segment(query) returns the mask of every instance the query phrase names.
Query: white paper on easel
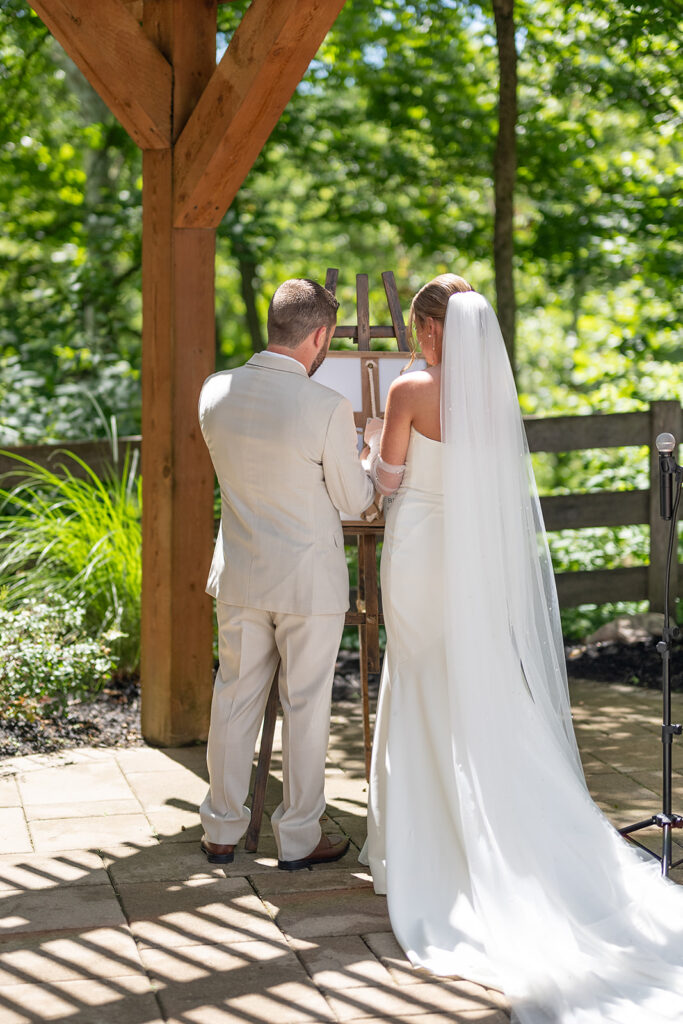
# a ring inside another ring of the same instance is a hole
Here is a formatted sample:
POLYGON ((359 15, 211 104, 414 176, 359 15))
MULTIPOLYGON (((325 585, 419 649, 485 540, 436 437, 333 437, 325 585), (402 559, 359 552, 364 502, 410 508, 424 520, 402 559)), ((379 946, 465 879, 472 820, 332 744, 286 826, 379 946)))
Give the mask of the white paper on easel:
POLYGON ((315 381, 338 392, 351 401, 354 412, 362 412, 362 392, 361 357, 347 356, 345 352, 345 358, 328 357, 312 377, 315 381))
MULTIPOLYGON (((341 353, 330 353, 312 379, 340 393, 351 401, 354 412, 362 412, 362 381, 363 363, 368 361, 347 351, 341 353)), ((384 413, 388 391, 391 384, 399 375, 410 359, 409 354, 378 351, 372 353, 372 361, 376 364, 373 373, 378 373, 379 397, 379 414, 384 413)), ((414 361, 409 372, 425 368, 425 361, 420 358, 414 361)))
MULTIPOLYGON (((379 399, 380 413, 383 414, 385 410, 387 397, 390 385, 400 374, 403 369, 409 363, 410 357, 408 354, 403 358, 382 359, 380 356, 377 361, 379 369, 379 399)), ((419 369, 423 369, 427 366, 422 358, 417 358, 413 363, 408 372, 412 372, 419 369)))

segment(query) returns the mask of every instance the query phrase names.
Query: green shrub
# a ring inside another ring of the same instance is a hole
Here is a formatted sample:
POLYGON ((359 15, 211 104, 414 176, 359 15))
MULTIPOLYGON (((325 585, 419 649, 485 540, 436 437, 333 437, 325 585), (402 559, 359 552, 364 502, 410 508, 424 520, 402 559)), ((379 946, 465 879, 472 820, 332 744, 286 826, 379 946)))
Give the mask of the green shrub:
POLYGON ((114 471, 102 479, 75 454, 64 451, 62 465, 52 470, 9 452, 21 469, 21 481, 10 490, 0 489, 0 586, 5 590, 4 606, 16 610, 27 600, 39 602, 58 596, 83 609, 83 626, 91 636, 117 637, 110 643, 117 666, 129 672, 139 664, 141 572, 141 482, 137 474, 137 453, 125 460, 119 475, 114 471))
POLYGON ((16 609, 0 608, 0 713, 7 717, 34 718, 38 712, 58 710, 70 699, 96 692, 112 674, 114 663, 107 641, 115 638, 104 634, 98 638, 89 637, 84 630, 84 609, 56 595, 47 602, 22 601, 16 609))

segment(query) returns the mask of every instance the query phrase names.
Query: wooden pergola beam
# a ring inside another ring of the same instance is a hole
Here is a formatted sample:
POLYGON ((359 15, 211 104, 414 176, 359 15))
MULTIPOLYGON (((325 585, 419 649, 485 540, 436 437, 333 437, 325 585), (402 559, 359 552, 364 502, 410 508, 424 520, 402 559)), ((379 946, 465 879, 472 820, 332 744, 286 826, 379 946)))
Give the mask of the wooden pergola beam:
POLYGON ((33 8, 136 143, 143 149, 165 149, 171 145, 171 106, 172 72, 169 64, 143 30, 131 11, 119 0, 28 0, 33 8))
POLYGON ((344 0, 252 0, 224 55, 177 142, 175 153, 176 178, 174 223, 176 227, 214 227, 219 224, 327 33, 344 5, 344 0))

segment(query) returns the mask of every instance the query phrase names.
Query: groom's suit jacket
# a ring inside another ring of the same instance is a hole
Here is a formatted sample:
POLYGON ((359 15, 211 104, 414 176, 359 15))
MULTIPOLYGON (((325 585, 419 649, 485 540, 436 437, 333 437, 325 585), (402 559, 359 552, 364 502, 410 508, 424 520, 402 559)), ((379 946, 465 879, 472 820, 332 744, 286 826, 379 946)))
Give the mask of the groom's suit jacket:
POLYGON ((344 551, 340 511, 356 518, 373 500, 373 487, 357 456, 357 438, 351 405, 344 397, 310 379, 300 362, 264 351, 238 369, 216 373, 205 381, 199 400, 199 420, 219 482, 221 494, 221 521, 206 591, 223 603, 300 615, 342 613, 348 608, 348 576, 344 551))

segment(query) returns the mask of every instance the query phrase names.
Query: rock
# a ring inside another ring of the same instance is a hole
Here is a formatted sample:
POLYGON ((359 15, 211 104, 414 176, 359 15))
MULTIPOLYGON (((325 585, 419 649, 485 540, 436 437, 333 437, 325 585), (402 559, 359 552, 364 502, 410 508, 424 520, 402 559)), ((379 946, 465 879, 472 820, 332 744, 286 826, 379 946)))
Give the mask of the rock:
POLYGON ((587 644, 600 643, 620 643, 630 645, 648 641, 654 636, 661 637, 664 624, 664 613, 638 613, 631 615, 622 615, 602 626, 585 640, 587 644))

